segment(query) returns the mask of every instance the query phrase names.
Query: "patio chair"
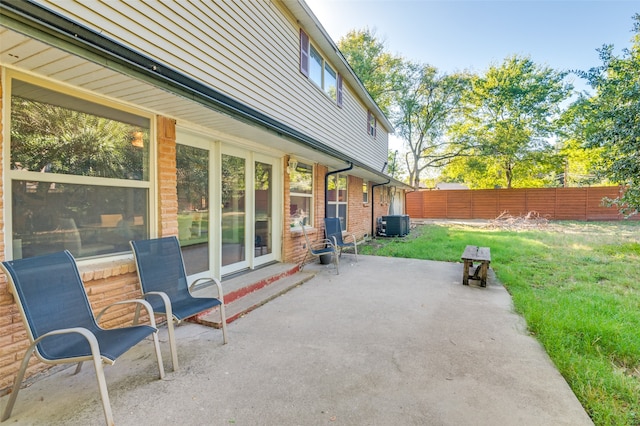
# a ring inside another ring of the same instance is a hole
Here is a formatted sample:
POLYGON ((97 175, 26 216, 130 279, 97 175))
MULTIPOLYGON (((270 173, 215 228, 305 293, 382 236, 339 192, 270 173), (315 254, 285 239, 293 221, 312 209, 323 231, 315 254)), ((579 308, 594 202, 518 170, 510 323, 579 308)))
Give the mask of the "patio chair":
POLYGON ((306 252, 305 257, 302 262, 300 270, 304 268, 306 261, 309 256, 320 258, 322 256, 328 255, 332 257, 334 265, 335 265, 336 273, 339 274, 339 260, 336 247, 332 239, 321 239, 311 243, 304 226, 302 222, 299 223, 305 239, 307 251, 306 252))
POLYGON ((178 363, 174 329, 174 321, 178 324, 183 320, 219 306, 220 310, 224 345, 227 343, 226 319, 222 288, 220 282, 212 277, 200 278, 188 285, 181 249, 176 236, 134 241, 130 242, 134 255, 143 296, 151 303, 155 313, 160 313, 166 316, 173 368, 175 372, 178 368, 178 363), (200 297, 193 297, 190 291, 190 287, 202 281, 211 281, 217 286, 218 298, 200 297))
POLYGON ((96 319, 93 314, 86 292, 74 259, 69 250, 41 256, 2 262, 0 266, 6 275, 19 310, 30 342, 15 380, 11 395, 2 417, 2 421, 9 419, 31 356, 34 352, 39 360, 49 364, 78 363, 74 375, 79 372, 84 361, 93 361, 106 422, 110 426, 114 422, 103 369, 103 362, 112 365, 118 357, 149 336, 153 337, 160 377, 164 378, 164 371, 153 314, 150 304, 143 300, 128 300, 115 303, 102 310, 96 319), (102 329, 97 322, 102 314, 111 306, 126 303, 137 303, 147 309, 152 325, 140 325, 110 329, 102 329))
POLYGON ((348 234, 349 238, 353 241, 348 243, 343 240, 343 234, 340 219, 331 217, 333 218, 324 218, 326 236, 334 241, 339 257, 341 257, 343 248, 347 248, 352 247, 354 248, 356 263, 357 261, 357 243, 356 239, 355 234, 348 234))

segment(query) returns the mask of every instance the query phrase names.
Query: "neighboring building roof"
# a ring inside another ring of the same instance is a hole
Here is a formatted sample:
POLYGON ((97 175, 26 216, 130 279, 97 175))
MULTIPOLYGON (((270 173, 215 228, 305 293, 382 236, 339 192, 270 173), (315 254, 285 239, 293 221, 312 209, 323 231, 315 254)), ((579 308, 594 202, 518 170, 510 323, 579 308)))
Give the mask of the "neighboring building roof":
POLYGON ((469 189, 466 185, 459 183, 442 183, 442 182, 436 184, 435 189, 442 190, 464 190, 469 189))

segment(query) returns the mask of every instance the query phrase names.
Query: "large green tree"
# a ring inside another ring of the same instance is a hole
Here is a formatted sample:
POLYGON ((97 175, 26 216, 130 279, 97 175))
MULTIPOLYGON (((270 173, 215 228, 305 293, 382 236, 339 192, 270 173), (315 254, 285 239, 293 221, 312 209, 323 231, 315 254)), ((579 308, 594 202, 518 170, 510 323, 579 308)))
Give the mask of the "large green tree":
POLYGON ((407 167, 411 184, 418 187, 421 174, 426 168, 441 166, 455 156, 455 151, 447 149, 448 144, 443 137, 446 126, 450 121, 454 110, 457 106, 462 88, 462 79, 458 77, 441 75, 435 67, 406 60, 399 56, 391 54, 386 48, 385 43, 376 36, 375 31, 366 29, 351 31, 339 41, 338 46, 352 68, 372 97, 393 123, 397 134, 402 140, 406 151, 396 156, 395 152, 389 154, 394 156, 392 175, 402 172, 400 157, 404 158, 403 165, 407 167))
POLYGON ((583 101, 587 105, 583 129, 588 147, 598 147, 602 149, 602 160, 598 165, 599 174, 627 187, 623 195, 612 201, 617 205, 622 213, 628 215, 638 214, 640 210, 640 14, 635 14, 634 19, 634 35, 631 47, 623 50, 622 55, 615 55, 612 45, 603 46, 599 51, 602 65, 582 74, 596 91, 595 96, 583 101))
POLYGON ((393 111, 393 118, 397 134, 403 139, 406 149, 405 162, 409 175, 409 182, 417 189, 420 184, 421 173, 426 169, 441 167, 467 150, 464 144, 451 144, 445 137, 446 129, 453 121, 459 106, 466 80, 461 76, 440 74, 436 68, 429 65, 405 61, 400 85, 396 95, 393 111))
POLYGON ((397 89, 398 77, 401 68, 402 58, 389 52, 386 47, 384 41, 377 37, 374 30, 366 29, 352 30, 339 40, 338 47, 345 58, 373 99, 384 113, 388 116, 394 95, 397 89))
POLYGON ((586 118, 587 112, 590 107, 588 98, 582 93, 577 101, 573 102, 562 114, 558 131, 557 150, 563 161, 563 169, 559 172, 562 177, 561 183, 567 187, 572 187, 599 184, 608 184, 607 180, 597 176, 594 172, 596 166, 602 158, 603 148, 592 148, 585 146, 582 129, 586 118))
POLYGON ((556 120, 560 116, 561 104, 570 95, 572 87, 564 81, 565 74, 546 67, 537 66, 530 58, 515 55, 506 58, 502 64, 490 67, 486 73, 472 78, 470 91, 465 92, 463 120, 451 126, 450 135, 457 144, 469 146, 469 158, 459 158, 446 170, 445 175, 453 179, 461 179, 472 187, 517 186, 541 186, 552 182, 559 167, 559 160, 550 141, 557 127, 556 120))

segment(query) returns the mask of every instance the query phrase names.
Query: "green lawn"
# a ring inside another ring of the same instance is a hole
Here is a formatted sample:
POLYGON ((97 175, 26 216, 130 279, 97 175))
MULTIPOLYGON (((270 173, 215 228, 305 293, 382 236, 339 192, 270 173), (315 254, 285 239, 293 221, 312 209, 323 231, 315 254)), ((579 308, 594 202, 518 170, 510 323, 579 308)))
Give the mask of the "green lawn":
POLYGON ((461 254, 467 244, 491 247, 492 257, 491 267, 512 296, 516 310, 526 319, 530 333, 540 341, 591 417, 596 425, 640 425, 640 221, 587 223, 553 222, 544 228, 509 231, 484 227, 447 224, 418 226, 405 238, 377 239, 363 245, 358 250, 365 254, 459 262, 461 254))

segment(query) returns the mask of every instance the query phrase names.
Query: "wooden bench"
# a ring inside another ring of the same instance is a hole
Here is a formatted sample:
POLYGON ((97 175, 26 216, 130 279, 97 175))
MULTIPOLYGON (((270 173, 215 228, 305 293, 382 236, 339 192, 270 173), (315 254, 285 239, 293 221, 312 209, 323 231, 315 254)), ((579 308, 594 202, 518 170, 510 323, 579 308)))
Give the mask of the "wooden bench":
POLYGON ((490 247, 480 247, 469 245, 467 245, 461 257, 464 262, 463 279, 463 285, 469 285, 469 279, 480 280, 482 287, 486 287, 488 266, 491 261, 490 247), (474 262, 480 262, 472 276, 469 274, 474 262))

